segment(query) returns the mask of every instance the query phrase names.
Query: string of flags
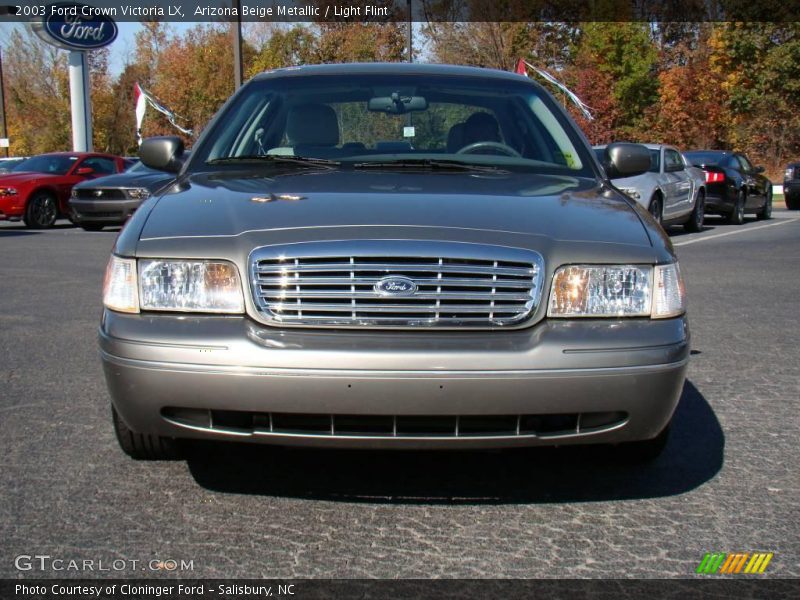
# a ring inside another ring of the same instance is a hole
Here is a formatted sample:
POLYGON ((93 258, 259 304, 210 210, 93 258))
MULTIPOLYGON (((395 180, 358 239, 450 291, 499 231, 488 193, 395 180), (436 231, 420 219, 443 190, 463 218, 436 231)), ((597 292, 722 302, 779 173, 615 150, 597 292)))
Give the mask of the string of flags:
POLYGON ((517 63, 515 70, 516 73, 528 77, 527 68, 532 70, 549 83, 557 87, 564 92, 567 96, 579 109, 588 120, 594 120, 589 107, 573 92, 549 73, 542 69, 533 66, 522 58, 520 58, 517 63))
POLYGON ((135 109, 136 119, 136 128, 137 141, 140 146, 142 142, 141 129, 142 122, 148 105, 165 115, 171 124, 182 133, 189 136, 193 135, 193 130, 184 128, 176 122, 179 119, 187 121, 164 106, 149 92, 140 86, 138 82, 134 86, 135 109))

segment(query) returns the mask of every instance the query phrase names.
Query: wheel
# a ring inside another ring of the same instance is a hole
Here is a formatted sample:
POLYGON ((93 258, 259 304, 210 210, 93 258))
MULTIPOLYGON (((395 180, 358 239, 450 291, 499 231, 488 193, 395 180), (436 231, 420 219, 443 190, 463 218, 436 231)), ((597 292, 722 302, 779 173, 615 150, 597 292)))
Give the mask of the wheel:
POLYGON ((656 193, 651 199, 648 209, 649 212, 657 222, 661 225, 662 223, 663 209, 660 194, 656 193))
POLYGON ((790 195, 786 194, 785 197, 785 202, 787 210, 800 210, 800 195, 790 195))
POLYGON ((55 197, 48 192, 37 192, 29 199, 24 217, 24 221, 27 227, 35 229, 42 229, 52 227, 56 220, 58 213, 55 197))
POLYGON ((648 440, 639 441, 620 444, 614 448, 615 453, 623 460, 630 463, 645 463, 653 461, 660 456, 668 443, 670 431, 670 423, 655 437, 648 440))
POLYGON ((688 221, 684 225, 685 229, 690 232, 699 232, 703 230, 705 214, 705 193, 702 189, 698 194, 694 208, 688 221))
POLYGON ((140 460, 172 460, 180 458, 179 445, 176 439, 154 435, 137 433, 130 430, 112 406, 112 418, 116 436, 121 449, 132 458, 140 460))
POLYGON ((743 224, 744 220, 745 194, 740 190, 737 195, 733 210, 727 215, 727 223, 733 225, 739 225, 743 224))
POLYGON ((456 154, 481 154, 475 150, 495 150, 505 155, 515 157, 519 157, 521 156, 519 152, 513 148, 505 144, 499 142, 483 141, 479 141, 468 145, 460 149, 456 154))
POLYGON ((100 231, 104 228, 104 224, 80 223, 80 227, 86 231, 92 232, 96 232, 100 231))
POLYGON ((767 220, 771 218, 772 210, 772 192, 769 188, 767 195, 764 206, 761 210, 757 215, 757 220, 767 220))

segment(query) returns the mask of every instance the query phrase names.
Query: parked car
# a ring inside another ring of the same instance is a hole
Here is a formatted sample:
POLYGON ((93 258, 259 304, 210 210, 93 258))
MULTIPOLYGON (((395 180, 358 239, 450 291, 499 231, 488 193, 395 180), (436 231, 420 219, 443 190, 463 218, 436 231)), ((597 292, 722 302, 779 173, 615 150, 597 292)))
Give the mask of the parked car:
POLYGON ((14 167, 19 164, 23 161, 29 157, 10 157, 0 159, 0 174, 7 173, 13 170, 14 167))
POLYGON ((28 159, 17 165, 12 172, 0 176, 0 219, 16 220, 23 219, 27 226, 33 228, 50 228, 59 216, 68 214, 68 202, 72 187, 79 182, 109 174, 123 171, 125 167, 123 159, 117 156, 97 153, 71 153, 66 152, 39 155, 28 159))
POLYGON ((745 214, 755 214, 758 219, 770 219, 772 211, 772 182, 762 174, 764 170, 763 166, 754 167, 744 154, 736 152, 713 150, 694 150, 684 154, 692 165, 704 169, 706 180, 706 213, 718 214, 726 217, 728 223, 739 225, 743 223, 745 214))
POLYGON ((148 168, 139 161, 123 173, 103 177, 81 183, 73 187, 70 200, 70 219, 76 224, 88 231, 100 231, 106 226, 124 224, 137 208, 153 193, 166 186, 176 179, 174 175, 148 168))
MULTIPOLYGON (((656 220, 664 226, 683 224, 688 231, 694 232, 701 231, 703 227, 705 210, 705 179, 702 172, 688 164, 678 150, 673 146, 658 144, 644 144, 650 152, 651 164, 647 172, 633 177, 613 178, 612 183, 635 200, 651 213, 656 220)), ((606 146, 594 146, 595 152, 601 162, 606 146)))
MULTIPOLYGON (((663 448, 684 381, 690 349, 684 290, 676 256, 664 231, 646 211, 611 185, 575 122, 541 86, 522 76, 502 71, 428 64, 347 64, 280 69, 257 76, 241 88, 210 123, 185 162, 179 137, 145 139, 140 152, 143 164, 178 176, 176 183, 143 203, 119 234, 107 267, 99 341, 117 438, 123 450, 135 458, 167 458, 179 452, 179 437, 295 445, 377 448, 465 448, 610 443, 634 458, 654 457, 663 448)), ((610 175, 625 176, 644 172, 650 164, 649 150, 637 144, 611 144, 604 156, 610 175)))
POLYGON ((783 186, 783 190, 786 207, 790 210, 800 210, 800 162, 795 162, 788 165, 785 171, 783 186))

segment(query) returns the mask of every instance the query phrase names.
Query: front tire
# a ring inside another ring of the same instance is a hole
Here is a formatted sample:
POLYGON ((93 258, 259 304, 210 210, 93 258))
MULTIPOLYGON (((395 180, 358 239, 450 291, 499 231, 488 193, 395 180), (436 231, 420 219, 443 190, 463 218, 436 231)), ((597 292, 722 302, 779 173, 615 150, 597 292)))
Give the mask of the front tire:
POLYGON ((112 405, 112 419, 116 437, 120 447, 129 457, 139 460, 173 460, 181 458, 179 445, 177 439, 148 434, 134 433, 125 423, 112 405))
POLYGON ((764 206, 761 210, 757 215, 757 220, 767 220, 771 218, 772 212, 772 192, 769 188, 767 195, 764 206))
POLYGON ((648 208, 648 212, 652 215, 659 225, 662 225, 663 214, 663 210, 661 198, 660 194, 657 193, 652 197, 648 208))
POLYGON ((24 221, 27 227, 33 229, 44 229, 52 227, 56 220, 58 215, 58 211, 56 199, 51 193, 42 191, 34 194, 28 201, 24 217, 24 221))
POLYGON ((743 191, 739 191, 732 211, 728 214, 727 223, 731 225, 743 225, 744 219, 745 195, 743 191))
POLYGON ((785 202, 787 210, 800 210, 800 195, 790 195, 786 194, 785 197, 785 202))
POLYGON ((698 194, 694 208, 688 221, 684 224, 684 228, 689 232, 699 232, 703 230, 705 214, 705 192, 701 190, 698 194))

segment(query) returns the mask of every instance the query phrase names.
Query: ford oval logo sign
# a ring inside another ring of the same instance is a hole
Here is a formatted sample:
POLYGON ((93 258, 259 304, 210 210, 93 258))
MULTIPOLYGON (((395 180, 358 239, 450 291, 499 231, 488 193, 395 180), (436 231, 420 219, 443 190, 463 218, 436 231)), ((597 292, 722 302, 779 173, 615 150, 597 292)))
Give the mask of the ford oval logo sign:
POLYGON ((54 44, 73 50, 91 50, 100 48, 111 44, 117 37, 118 29, 114 20, 100 13, 100 9, 73 2, 65 2, 49 5, 46 19, 43 24, 44 31, 51 39, 54 44))
POLYGON ((417 284, 409 278, 401 276, 391 276, 378 280, 374 286, 374 290, 378 295, 385 296, 409 296, 414 294, 418 288, 417 284))

